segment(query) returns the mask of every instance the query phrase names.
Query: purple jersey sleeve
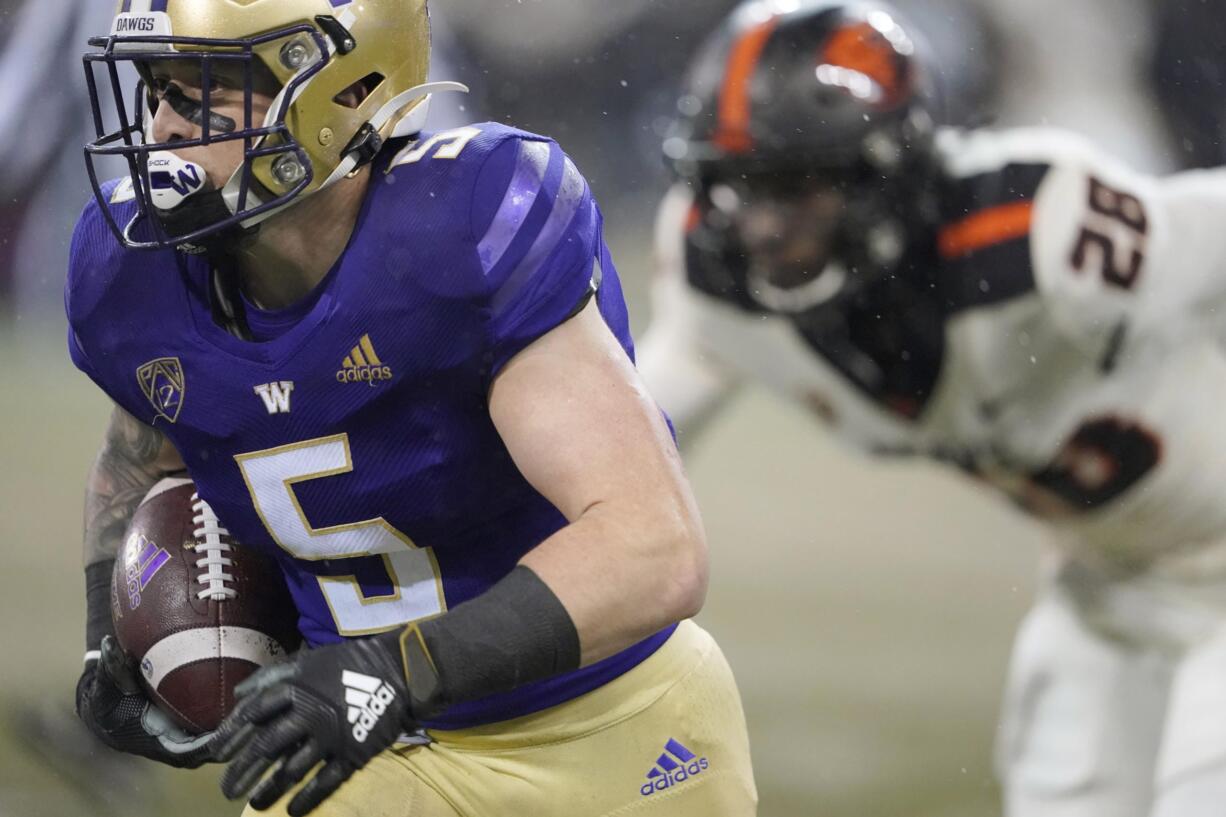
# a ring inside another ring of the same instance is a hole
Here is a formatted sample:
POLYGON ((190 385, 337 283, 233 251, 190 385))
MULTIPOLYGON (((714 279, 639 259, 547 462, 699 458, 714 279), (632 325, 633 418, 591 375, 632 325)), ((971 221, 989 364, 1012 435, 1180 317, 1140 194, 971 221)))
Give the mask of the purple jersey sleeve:
POLYGON ((477 242, 477 253, 486 282, 486 308, 491 380, 513 356, 576 313, 598 285, 596 260, 602 248, 598 211, 584 177, 556 143, 544 139, 521 138, 504 141, 487 158, 477 178, 472 216, 472 233, 477 242))
MULTIPOLYGON (((72 239, 64 295, 65 310, 68 322, 67 336, 69 355, 74 365, 102 388, 118 403, 131 413, 140 408, 108 386, 95 359, 104 357, 112 351, 106 348, 107 332, 106 322, 101 316, 106 310, 107 295, 118 268, 121 251, 97 202, 91 199, 78 219, 72 239)), ((103 193, 109 200, 120 180, 114 180, 103 185, 103 193)), ((123 216, 128 215, 122 205, 114 209, 123 216)))
POLYGON ((68 346, 70 358, 75 366, 93 380, 97 382, 99 378, 96 368, 85 353, 77 336, 75 331, 70 327, 68 331, 68 346))
POLYGON ((65 283, 64 296, 65 313, 68 319, 68 349, 73 365, 97 382, 97 370, 82 347, 82 341, 77 332, 77 325, 81 318, 81 313, 87 311, 85 304, 92 299, 88 290, 88 282, 84 271, 95 242, 92 235, 94 222, 98 221, 95 202, 91 201, 78 219, 71 242, 69 266, 65 283))

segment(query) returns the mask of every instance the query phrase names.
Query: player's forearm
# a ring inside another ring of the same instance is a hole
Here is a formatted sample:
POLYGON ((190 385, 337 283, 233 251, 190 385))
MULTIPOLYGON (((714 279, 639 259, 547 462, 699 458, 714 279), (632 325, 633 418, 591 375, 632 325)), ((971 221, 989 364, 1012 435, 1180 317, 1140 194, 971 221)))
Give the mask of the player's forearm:
POLYGON ((612 501, 594 504, 576 520, 534 549, 520 562, 535 571, 560 599, 579 633, 583 666, 616 654, 674 622, 696 615, 704 602, 707 584, 707 547, 700 519, 687 491, 678 491, 664 501, 658 497, 645 501, 612 501))
POLYGON ((538 546, 508 575, 487 592, 441 616, 388 634, 403 662, 417 718, 427 718, 456 703, 481 698, 573 670, 615 654, 668 625, 697 613, 706 589, 706 550, 700 523, 689 494, 681 482, 674 507, 659 499, 644 505, 616 500, 594 503, 571 524, 538 546))
POLYGON ((83 559, 86 566, 114 559, 119 549, 128 523, 143 497, 158 480, 170 473, 183 470, 184 466, 160 432, 136 420, 121 409, 115 408, 103 445, 89 473, 85 498, 83 559))
POLYGON ((693 614, 701 604, 706 587, 706 547, 700 519, 676 448, 656 404, 597 309, 590 308, 534 343, 507 365, 491 392, 490 413, 521 474, 571 522, 526 555, 521 563, 540 577, 565 608, 579 633, 583 663, 600 660, 675 621, 693 614))

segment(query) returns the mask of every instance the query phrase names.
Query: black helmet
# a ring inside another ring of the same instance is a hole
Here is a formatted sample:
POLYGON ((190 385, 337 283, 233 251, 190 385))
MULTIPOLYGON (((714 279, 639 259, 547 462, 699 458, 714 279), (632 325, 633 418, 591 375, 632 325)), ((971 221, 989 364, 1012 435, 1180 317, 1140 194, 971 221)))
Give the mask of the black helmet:
POLYGON ((939 106, 923 47, 888 6, 877 2, 817 0, 753 0, 739 6, 699 52, 678 105, 680 117, 663 148, 676 173, 692 183, 702 218, 691 241, 713 253, 718 264, 739 253, 752 268, 753 256, 734 227, 730 212, 745 202, 744 186, 770 201, 825 188, 833 195, 827 205, 815 205, 809 219, 828 222, 812 229, 827 231, 808 262, 798 261, 780 274, 781 263, 761 272, 739 296, 761 308, 800 312, 844 292, 849 284, 862 283, 889 273, 897 265, 919 224, 931 222, 937 165, 932 148, 939 106))

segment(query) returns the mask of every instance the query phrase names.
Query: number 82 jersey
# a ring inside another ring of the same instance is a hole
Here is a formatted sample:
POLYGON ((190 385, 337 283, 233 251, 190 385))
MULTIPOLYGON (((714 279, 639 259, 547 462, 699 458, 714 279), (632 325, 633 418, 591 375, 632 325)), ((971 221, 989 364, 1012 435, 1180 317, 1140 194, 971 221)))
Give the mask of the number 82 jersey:
MULTIPOLYGON (((931 259, 918 259, 907 274, 932 283, 932 312, 940 323, 932 337, 911 331, 896 311, 883 321, 882 301, 854 301, 836 322, 819 306, 814 318, 746 310, 730 275, 704 277, 687 253, 693 198, 678 188, 660 209, 660 257, 664 268, 656 287, 656 320, 643 345, 643 375, 681 430, 738 381, 753 379, 818 412, 847 443, 873 452, 925 456, 955 462, 1069 535, 1062 538, 1092 555, 1134 569, 1177 553, 1208 556, 1226 544, 1226 507, 1219 488, 1226 480, 1226 439, 1220 413, 1226 401, 1226 359, 1221 342, 1226 314, 1226 173, 1218 169, 1156 178, 1133 172, 1074 136, 1045 128, 1002 131, 942 132, 938 145, 945 176, 931 259), (859 342, 864 336, 889 340, 875 347, 859 342)), ((902 316, 923 312, 908 299, 902 316)))
MULTIPOLYGON (((185 460, 199 490, 240 542, 267 550, 280 561, 299 610, 301 631, 312 646, 371 633, 435 615, 480 594, 510 571, 524 554, 567 522, 519 473, 489 418, 487 396, 496 375, 513 356, 594 299, 629 356, 634 354, 617 276, 601 235, 601 217, 586 182, 569 158, 550 140, 494 124, 429 135, 377 159, 352 238, 341 258, 307 300, 275 313, 247 307, 253 341, 232 337, 211 318, 209 266, 200 258, 172 252, 138 253, 121 248, 96 204, 86 208, 74 236, 66 299, 73 361, 121 407, 164 433, 185 460)), ((667 630, 598 665, 448 711, 430 726, 457 728, 514 717, 562 702, 615 678, 649 655, 670 634, 667 630)), ((107 187, 118 223, 125 223, 134 208, 126 184, 107 187)))

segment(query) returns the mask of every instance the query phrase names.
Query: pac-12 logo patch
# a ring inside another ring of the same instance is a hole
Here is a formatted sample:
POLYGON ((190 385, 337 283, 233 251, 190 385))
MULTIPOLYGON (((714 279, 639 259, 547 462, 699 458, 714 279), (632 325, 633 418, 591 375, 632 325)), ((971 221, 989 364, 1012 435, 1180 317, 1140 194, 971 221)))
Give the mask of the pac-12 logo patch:
POLYGON ((137 378, 143 392, 159 415, 172 423, 176 422, 181 409, 185 393, 185 379, 181 363, 177 357, 155 359, 137 369, 137 378))

